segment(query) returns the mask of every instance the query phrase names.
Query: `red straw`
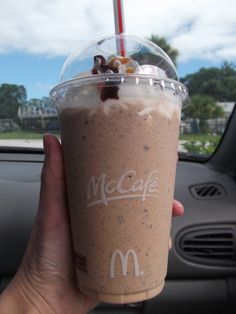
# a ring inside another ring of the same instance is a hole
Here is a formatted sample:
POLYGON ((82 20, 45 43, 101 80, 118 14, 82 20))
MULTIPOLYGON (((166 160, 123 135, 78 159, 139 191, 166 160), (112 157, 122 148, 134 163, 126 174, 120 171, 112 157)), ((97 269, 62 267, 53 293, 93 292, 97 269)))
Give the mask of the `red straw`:
MULTIPOLYGON (((115 31, 117 35, 120 35, 125 32, 124 19, 123 1, 121 0, 113 0, 114 13, 115 27, 115 31)), ((125 44, 124 39, 121 35, 120 37, 120 38, 117 42, 117 53, 122 56, 124 57, 125 55, 125 44)))

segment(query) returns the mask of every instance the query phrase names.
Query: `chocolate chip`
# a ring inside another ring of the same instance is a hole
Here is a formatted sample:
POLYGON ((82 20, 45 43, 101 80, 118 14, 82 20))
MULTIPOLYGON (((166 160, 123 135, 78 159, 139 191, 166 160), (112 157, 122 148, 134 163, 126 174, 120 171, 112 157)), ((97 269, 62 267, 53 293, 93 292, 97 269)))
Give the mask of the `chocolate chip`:
POLYGON ((118 224, 120 224, 124 223, 125 220, 122 214, 121 216, 117 216, 117 220, 118 224))
POLYGON ((150 150, 150 147, 146 145, 144 147, 144 151, 147 152, 150 150))

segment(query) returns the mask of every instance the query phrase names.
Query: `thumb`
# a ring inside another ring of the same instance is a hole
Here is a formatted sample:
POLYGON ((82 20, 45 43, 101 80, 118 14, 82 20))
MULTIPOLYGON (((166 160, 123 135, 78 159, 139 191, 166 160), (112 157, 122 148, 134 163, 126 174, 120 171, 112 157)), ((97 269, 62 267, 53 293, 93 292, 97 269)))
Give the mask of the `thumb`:
POLYGON ((63 162, 62 149, 61 145, 57 138, 51 135, 44 135, 44 144, 45 156, 44 165, 42 170, 41 183, 40 197, 37 216, 36 219, 36 223, 40 227, 47 232, 55 232, 59 228, 66 225, 67 227, 69 218, 68 217, 67 204, 63 162))

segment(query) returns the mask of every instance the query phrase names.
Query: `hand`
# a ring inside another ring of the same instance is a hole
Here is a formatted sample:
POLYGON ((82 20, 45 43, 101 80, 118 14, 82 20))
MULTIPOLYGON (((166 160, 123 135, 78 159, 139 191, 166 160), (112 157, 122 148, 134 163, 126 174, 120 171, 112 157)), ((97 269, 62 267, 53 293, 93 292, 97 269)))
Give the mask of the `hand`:
MULTIPOLYGON (((60 142, 53 136, 47 134, 44 138, 45 160, 42 172, 42 180, 38 210, 35 223, 33 227, 32 232, 23 260, 15 276, 3 294, 0 299, 0 310, 1 314, 40 313, 46 314, 56 313, 79 314, 86 313, 96 306, 96 301, 82 294, 79 290, 77 285, 73 259, 73 254, 71 234, 68 211, 64 176, 62 152, 60 142)), ((183 214, 183 206, 178 202, 174 200, 173 209, 173 216, 178 216, 183 214)))

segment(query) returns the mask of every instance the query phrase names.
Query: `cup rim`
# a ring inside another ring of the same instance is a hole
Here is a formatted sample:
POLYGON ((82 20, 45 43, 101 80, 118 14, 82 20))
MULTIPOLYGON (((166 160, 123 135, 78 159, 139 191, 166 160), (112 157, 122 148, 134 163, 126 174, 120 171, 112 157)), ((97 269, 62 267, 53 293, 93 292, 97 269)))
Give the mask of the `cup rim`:
POLYGON ((95 74, 97 75, 92 74, 76 77, 72 79, 62 82, 53 87, 49 94, 49 96, 53 98, 54 96, 64 92, 71 86, 76 87, 82 86, 88 84, 95 83, 93 84, 100 83, 108 83, 111 87, 113 82, 115 85, 119 84, 123 84, 126 82, 134 82, 136 86, 143 83, 147 86, 159 87, 163 91, 166 89, 171 90, 177 94, 182 96, 183 100, 188 99, 189 95, 187 87, 182 83, 178 81, 172 79, 166 78, 162 78, 154 76, 142 74, 124 74, 118 73, 116 74, 95 74))

